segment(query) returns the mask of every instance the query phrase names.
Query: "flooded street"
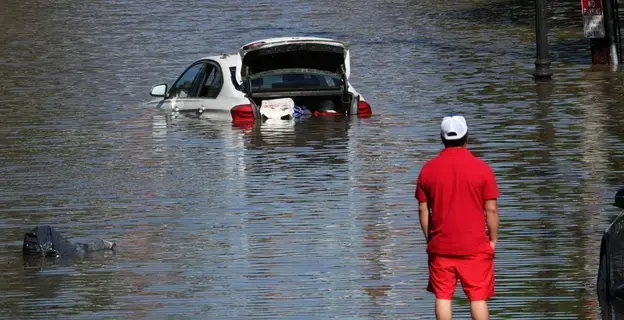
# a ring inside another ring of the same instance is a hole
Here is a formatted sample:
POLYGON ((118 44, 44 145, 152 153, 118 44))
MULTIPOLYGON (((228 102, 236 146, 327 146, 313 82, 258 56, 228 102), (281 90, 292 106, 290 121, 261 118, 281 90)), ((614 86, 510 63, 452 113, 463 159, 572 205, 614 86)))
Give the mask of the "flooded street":
MULTIPOLYGON (((584 38, 578 1, 548 1, 553 82, 535 83, 531 77, 535 60, 533 2, 515 0, 442 2, 429 0, 359 1, 229 1, 226 5, 207 2, 97 1, 0 1, 0 240, 0 319, 77 318, 159 319, 169 317, 217 319, 432 319, 434 296, 426 291, 427 261, 413 185, 422 165, 440 151, 439 122, 444 115, 456 110, 466 116, 471 131, 469 148, 491 164, 499 184, 501 225, 496 264, 497 296, 489 303, 492 319, 596 319, 600 312, 595 292, 601 234, 620 210, 610 205, 624 178, 624 73, 591 67, 589 43, 584 38), (170 116, 145 106, 152 84, 171 83, 193 61, 204 56, 236 52, 241 45, 262 38, 309 35, 340 39, 351 43, 351 84, 371 103, 374 116, 367 119, 312 119, 298 124, 262 125, 247 131, 222 121, 170 116), (49 223, 74 241, 98 237, 117 241, 119 250, 74 261, 24 261, 21 252, 23 234, 35 226, 49 223)), ((459 287, 453 313, 459 319, 469 318, 469 304, 459 287)))

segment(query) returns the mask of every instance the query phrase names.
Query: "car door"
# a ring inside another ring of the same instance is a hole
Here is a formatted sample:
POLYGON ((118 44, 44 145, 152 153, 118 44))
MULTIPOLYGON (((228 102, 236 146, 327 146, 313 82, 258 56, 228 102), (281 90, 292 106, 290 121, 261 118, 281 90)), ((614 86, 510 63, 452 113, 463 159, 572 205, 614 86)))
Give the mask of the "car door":
POLYGON ((196 98, 199 85, 203 75, 206 65, 205 61, 200 61, 193 64, 185 70, 174 84, 169 91, 167 100, 170 102, 172 109, 182 111, 190 109, 196 109, 194 103, 193 103, 196 98))
POLYGON ((198 77, 197 88, 193 96, 186 99, 185 104, 185 109, 193 109, 197 110, 201 113, 208 112, 209 114, 220 111, 228 111, 231 106, 223 104, 219 97, 223 87, 224 82, 224 78, 219 64, 211 60, 204 61, 205 66, 200 76, 198 77))

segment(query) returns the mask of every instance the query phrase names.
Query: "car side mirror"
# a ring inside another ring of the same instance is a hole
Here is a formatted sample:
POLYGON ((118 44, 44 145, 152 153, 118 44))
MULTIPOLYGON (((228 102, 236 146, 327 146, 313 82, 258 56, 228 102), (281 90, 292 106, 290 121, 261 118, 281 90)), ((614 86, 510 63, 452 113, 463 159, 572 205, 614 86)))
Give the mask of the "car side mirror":
POLYGON ((150 95, 156 97, 166 97, 167 89, 167 84, 160 84, 152 87, 150 91, 150 95))
POLYGON ((620 208, 624 209, 624 188, 622 188, 618 190, 615 196, 615 198, 614 205, 620 208))

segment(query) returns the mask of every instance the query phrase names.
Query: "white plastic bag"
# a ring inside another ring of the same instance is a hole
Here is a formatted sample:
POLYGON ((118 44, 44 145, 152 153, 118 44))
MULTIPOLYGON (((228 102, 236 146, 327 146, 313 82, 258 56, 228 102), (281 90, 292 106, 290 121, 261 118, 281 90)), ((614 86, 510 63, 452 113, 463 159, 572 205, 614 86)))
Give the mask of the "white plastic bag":
POLYGON ((269 119, 280 119, 285 116, 291 116, 288 118, 292 120, 294 108, 294 103, 293 99, 289 98, 278 98, 280 99, 263 100, 260 109, 260 114, 264 116, 269 119))

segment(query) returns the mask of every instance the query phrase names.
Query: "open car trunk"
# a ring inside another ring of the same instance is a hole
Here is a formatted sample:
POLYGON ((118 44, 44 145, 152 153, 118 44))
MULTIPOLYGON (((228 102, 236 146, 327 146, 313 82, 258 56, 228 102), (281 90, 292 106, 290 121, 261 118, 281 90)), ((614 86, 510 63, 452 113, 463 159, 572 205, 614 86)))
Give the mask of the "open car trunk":
POLYGON ((263 40, 244 45, 239 51, 237 66, 236 80, 239 84, 243 85, 243 78, 259 73, 273 70, 286 69, 314 69, 339 74, 344 74, 348 80, 350 73, 350 55, 348 45, 342 42, 323 38, 302 37, 304 38, 279 38, 263 40))
POLYGON ((318 38, 279 38, 251 43, 240 49, 236 77, 245 93, 256 106, 261 109, 265 100, 288 98, 292 99, 295 105, 306 109, 313 113, 327 111, 345 114, 349 112, 354 101, 354 97, 349 91, 348 84, 349 66, 349 52, 346 44, 334 40, 318 38))
MULTIPOLYGON (((354 100, 350 93, 347 97, 347 101, 343 101, 344 96, 336 95, 315 95, 287 96, 277 97, 277 99, 284 98, 288 98, 292 99, 295 105, 308 111, 312 114, 330 114, 334 113, 339 114, 348 114, 350 107, 354 100)), ((260 110, 264 100, 270 101, 275 98, 265 98, 255 97, 251 99, 258 109, 260 110)))

